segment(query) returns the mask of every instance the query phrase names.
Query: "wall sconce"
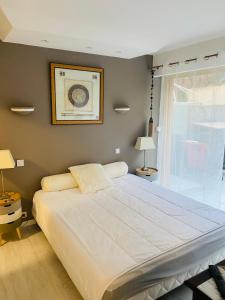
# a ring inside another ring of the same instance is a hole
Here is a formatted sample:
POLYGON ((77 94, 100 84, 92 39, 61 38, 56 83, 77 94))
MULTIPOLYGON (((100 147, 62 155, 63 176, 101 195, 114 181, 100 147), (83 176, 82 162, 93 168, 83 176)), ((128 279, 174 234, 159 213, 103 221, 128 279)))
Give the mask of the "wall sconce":
POLYGON ((122 106, 120 107, 114 107, 114 110, 115 112, 123 114, 129 112, 130 111, 130 107, 128 106, 122 106))
POLYGON ((9 109, 13 112, 23 115, 29 114, 33 112, 34 112, 34 107, 12 107, 9 109))

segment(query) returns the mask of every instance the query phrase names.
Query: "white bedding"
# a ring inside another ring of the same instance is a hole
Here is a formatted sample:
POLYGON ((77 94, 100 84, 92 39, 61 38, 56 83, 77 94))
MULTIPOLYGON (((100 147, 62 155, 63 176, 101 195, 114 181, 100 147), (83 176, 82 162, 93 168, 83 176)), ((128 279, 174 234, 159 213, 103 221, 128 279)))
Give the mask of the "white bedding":
MULTIPOLYGON (((154 278, 156 284, 168 276, 177 276, 183 272, 187 266, 183 265, 176 269, 171 270, 171 265, 166 265, 168 257, 175 257, 179 253, 186 256, 190 261, 189 255, 196 250, 196 257, 199 257, 198 247, 203 246, 208 252, 201 251, 202 259, 212 255, 215 247, 222 247, 225 239, 225 213, 152 184, 141 178, 129 174, 112 181, 114 185, 108 189, 91 194, 81 194, 78 189, 67 190, 59 192, 47 192, 39 191, 34 194, 34 214, 36 219, 56 253, 62 262, 69 275, 85 300, 96 300, 107 299, 107 293, 115 290, 124 285, 139 274, 147 273, 154 266, 152 274, 158 277, 154 278), (207 243, 207 238, 209 247, 204 247, 207 243)), ((194 259, 187 264, 191 267, 197 267, 194 259)), ((128 293, 127 299, 133 295, 128 293)))

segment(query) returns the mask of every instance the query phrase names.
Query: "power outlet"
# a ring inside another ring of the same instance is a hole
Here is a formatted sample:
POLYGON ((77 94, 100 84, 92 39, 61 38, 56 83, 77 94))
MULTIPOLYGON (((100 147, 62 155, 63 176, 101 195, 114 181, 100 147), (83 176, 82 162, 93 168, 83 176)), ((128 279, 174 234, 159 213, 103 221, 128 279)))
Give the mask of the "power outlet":
POLYGON ((28 212, 24 211, 22 213, 22 219, 26 219, 27 217, 27 213, 28 212))
POLYGON ((120 148, 115 148, 115 154, 120 154, 120 148))
POLYGON ((17 160, 17 167, 24 167, 24 160, 17 160))

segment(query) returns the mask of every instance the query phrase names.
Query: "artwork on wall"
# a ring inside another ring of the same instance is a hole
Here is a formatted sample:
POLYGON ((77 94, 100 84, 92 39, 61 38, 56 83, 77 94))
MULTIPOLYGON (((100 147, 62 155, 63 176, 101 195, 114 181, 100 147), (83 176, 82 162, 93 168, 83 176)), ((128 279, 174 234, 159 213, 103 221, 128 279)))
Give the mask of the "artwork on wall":
POLYGON ((51 63, 51 82, 52 104, 52 124, 103 124, 104 92, 104 73, 103 68, 88 67, 68 65, 53 63, 51 63))

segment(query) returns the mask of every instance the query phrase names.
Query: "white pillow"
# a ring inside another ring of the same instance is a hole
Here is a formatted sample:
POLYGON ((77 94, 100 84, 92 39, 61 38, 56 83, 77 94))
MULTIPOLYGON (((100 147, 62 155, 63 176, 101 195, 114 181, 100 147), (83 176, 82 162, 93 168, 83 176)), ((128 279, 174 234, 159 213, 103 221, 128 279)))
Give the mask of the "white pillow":
POLYGON ((79 186, 77 184, 72 175, 70 174, 72 173, 64 173, 66 174, 61 174, 49 176, 42 178, 41 182, 42 190, 46 192, 58 191, 75 188, 79 186))
MULTIPOLYGON (((79 187, 75 179, 72 175, 71 173, 66 173, 64 174, 60 174, 44 177, 41 181, 42 190, 47 191, 45 192, 58 191, 75 188, 79 187)), ((127 174, 128 172, 128 167, 126 163, 122 161, 120 162, 116 162, 107 164, 103 166, 104 169, 107 174, 110 178, 114 178, 123 176, 127 174)))
POLYGON ((99 164, 84 164, 86 165, 82 165, 74 166, 69 168, 79 187, 81 192, 84 193, 89 193, 104 189, 111 186, 112 185, 112 181, 111 180, 104 170, 103 166, 99 164))
POLYGON ((128 164, 127 166, 126 162, 120 161, 121 162, 116 162, 107 164, 103 166, 103 167, 107 174, 110 178, 115 178, 123 176, 127 174, 128 172, 128 164))

